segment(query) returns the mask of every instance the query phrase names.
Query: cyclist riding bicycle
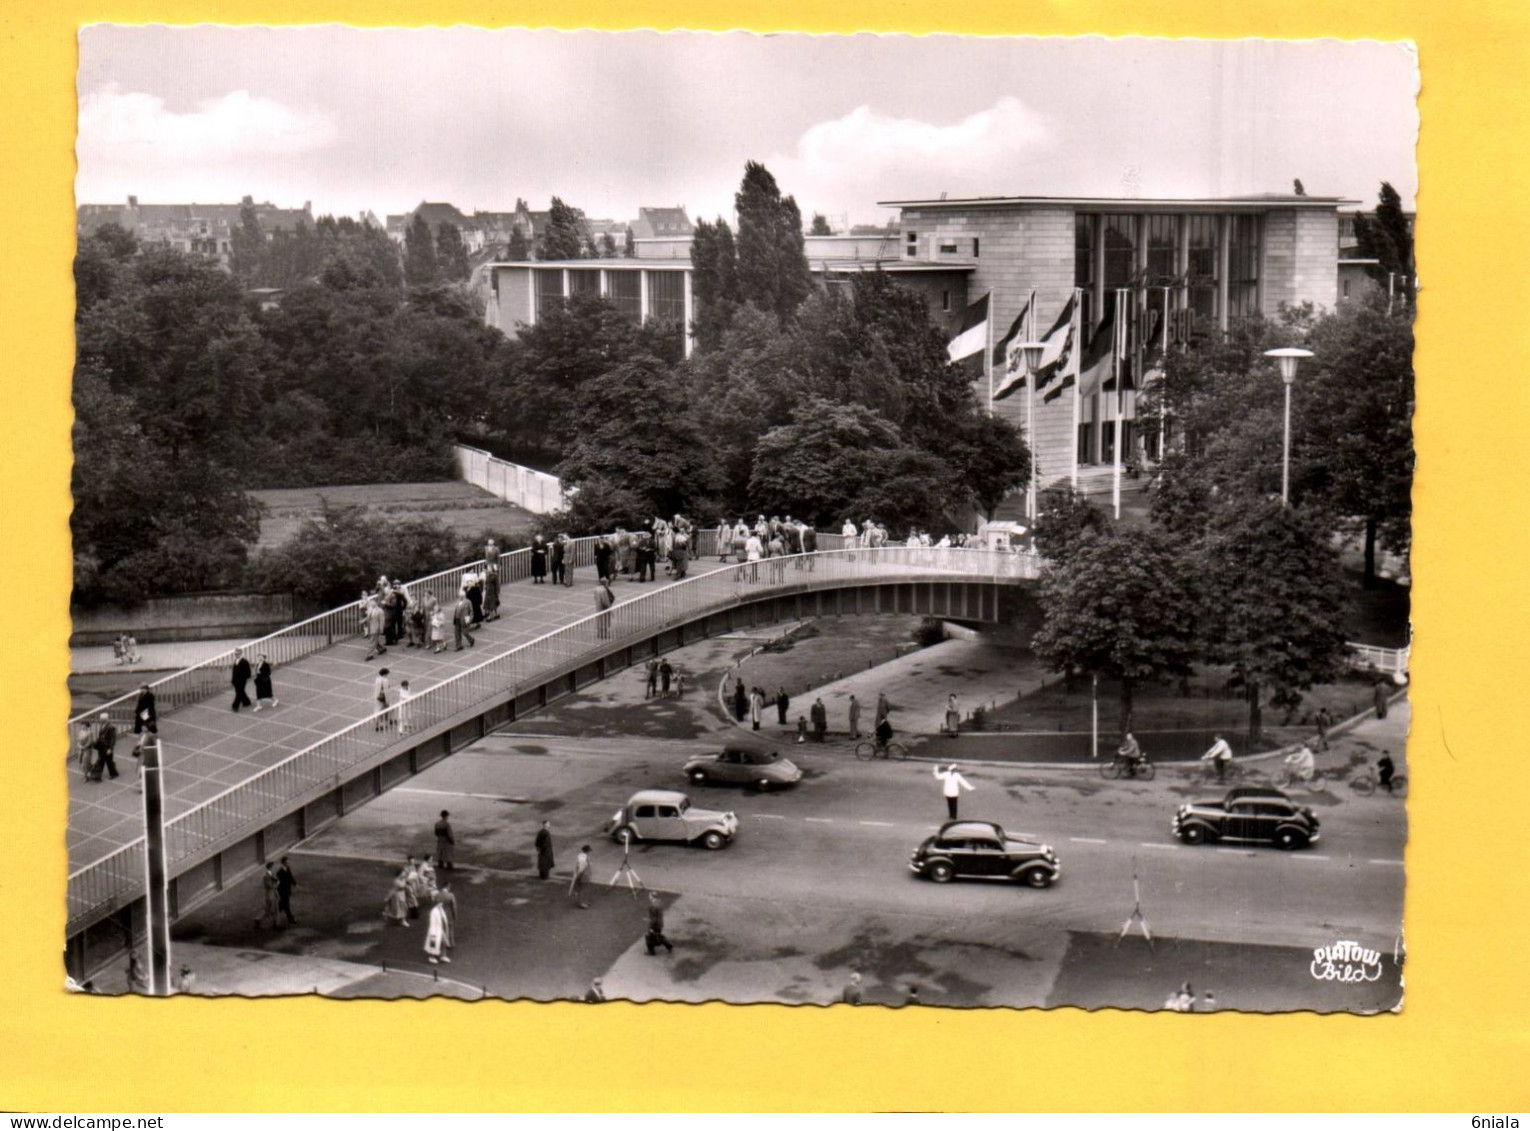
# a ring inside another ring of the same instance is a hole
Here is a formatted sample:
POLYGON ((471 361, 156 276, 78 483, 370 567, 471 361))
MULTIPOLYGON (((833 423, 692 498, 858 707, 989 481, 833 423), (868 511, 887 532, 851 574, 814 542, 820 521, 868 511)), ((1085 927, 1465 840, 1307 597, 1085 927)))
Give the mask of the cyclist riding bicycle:
POLYGON ((1222 734, 1216 734, 1214 743, 1208 751, 1199 760, 1212 762, 1219 781, 1224 780, 1227 767, 1232 760, 1233 754, 1231 747, 1222 734))
POLYGON ((1304 782, 1312 781, 1316 771, 1315 757, 1311 749, 1304 744, 1296 751, 1284 758, 1284 764, 1289 767, 1293 776, 1304 782))
POLYGON ((1128 732, 1125 737, 1117 752, 1117 759, 1122 762, 1128 776, 1135 775, 1145 757, 1138 742, 1133 734, 1128 732))
POLYGON ((894 737, 894 731, 889 721, 885 719, 875 727, 875 739, 878 749, 885 750, 894 737))

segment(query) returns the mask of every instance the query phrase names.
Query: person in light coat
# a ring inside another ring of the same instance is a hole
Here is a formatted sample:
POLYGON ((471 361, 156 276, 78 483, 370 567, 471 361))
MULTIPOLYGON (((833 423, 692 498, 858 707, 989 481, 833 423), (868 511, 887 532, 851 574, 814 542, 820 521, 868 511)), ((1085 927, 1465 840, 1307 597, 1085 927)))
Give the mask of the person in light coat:
POLYGON ((934 777, 942 782, 943 792, 947 806, 949 819, 954 820, 958 818, 959 797, 962 791, 973 791, 974 787, 959 773, 957 765, 953 763, 946 769, 936 766, 933 771, 934 777))

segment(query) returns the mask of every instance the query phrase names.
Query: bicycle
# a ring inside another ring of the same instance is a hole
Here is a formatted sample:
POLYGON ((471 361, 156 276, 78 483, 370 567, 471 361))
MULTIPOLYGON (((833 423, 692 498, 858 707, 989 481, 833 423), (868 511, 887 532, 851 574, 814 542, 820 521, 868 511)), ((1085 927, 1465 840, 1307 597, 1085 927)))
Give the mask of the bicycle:
POLYGON ((1235 761, 1230 761, 1225 764, 1223 775, 1218 775, 1215 764, 1201 763, 1188 769, 1188 776, 1194 784, 1232 784, 1247 780, 1258 780, 1259 771, 1247 768, 1235 761))
POLYGON ((1294 785, 1300 785, 1310 790, 1315 790, 1320 787, 1321 773, 1315 769, 1309 774, 1304 774, 1290 767, 1283 766, 1272 773, 1272 780, 1275 787, 1282 789, 1288 788, 1294 785))
MULTIPOLYGON (((1361 771, 1348 779, 1349 787, 1362 796, 1368 796, 1376 792, 1381 786, 1379 776, 1374 766, 1366 763, 1361 771)), ((1408 778, 1404 775, 1394 774, 1390 781, 1390 795, 1401 798, 1407 796, 1408 778)))
POLYGON ((859 760, 868 761, 873 760, 879 755, 886 759, 906 760, 908 756, 907 748, 895 741, 890 741, 885 745, 873 740, 860 742, 855 749, 855 755, 859 760))
POLYGON ((1124 777, 1147 781, 1153 780, 1156 775, 1156 767, 1146 756, 1135 760, 1128 760, 1117 755, 1108 762, 1102 763, 1099 768, 1101 776, 1109 780, 1115 780, 1124 777))

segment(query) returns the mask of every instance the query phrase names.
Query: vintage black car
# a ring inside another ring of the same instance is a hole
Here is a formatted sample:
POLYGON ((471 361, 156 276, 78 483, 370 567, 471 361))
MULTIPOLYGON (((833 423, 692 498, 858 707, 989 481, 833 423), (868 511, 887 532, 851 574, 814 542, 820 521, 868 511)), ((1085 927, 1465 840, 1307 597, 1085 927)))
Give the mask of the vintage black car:
POLYGON ((1279 790, 1259 787, 1240 787, 1229 791, 1222 799, 1195 800, 1179 807, 1172 822, 1172 832, 1185 844, 1219 841, 1243 844, 1271 844, 1291 851, 1319 841, 1319 821, 1310 808, 1297 804, 1279 790))
POLYGON ((912 854, 909 866, 914 873, 942 884, 958 877, 1014 879, 1032 888, 1047 888, 1060 877, 1060 862, 1052 847, 1029 838, 1006 833, 1001 826, 991 822, 962 820, 944 823, 936 834, 924 840, 912 854))
POLYGON ((730 746, 715 754, 700 755, 686 762, 682 770, 695 784, 722 783, 745 785, 761 790, 793 785, 802 779, 802 772, 797 766, 774 751, 730 746))

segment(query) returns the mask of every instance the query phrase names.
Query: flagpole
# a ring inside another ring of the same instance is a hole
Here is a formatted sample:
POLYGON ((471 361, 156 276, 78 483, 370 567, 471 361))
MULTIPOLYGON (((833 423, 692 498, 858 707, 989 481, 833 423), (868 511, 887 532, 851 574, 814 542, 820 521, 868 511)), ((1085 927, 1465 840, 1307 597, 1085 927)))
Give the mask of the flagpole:
MULTIPOLYGON (((1035 374, 1031 372, 1027 363, 1026 441, 1030 449, 1032 464, 1027 493, 1027 517, 1033 524, 1036 516, 1037 500, 1037 446, 1035 441, 1034 418, 1035 374)), ((1026 309, 1026 323, 1024 327, 1024 342, 1034 342, 1038 340, 1035 334, 1036 306, 1036 291, 1032 289, 1026 309)))
POLYGON ((992 415, 994 407, 993 363, 992 355, 993 351, 993 338, 994 306, 990 290, 989 295, 989 307, 986 320, 986 333, 987 341, 984 354, 988 388, 988 411, 992 415))
POLYGON ((1171 288, 1165 285, 1164 289, 1163 312, 1161 335, 1162 339, 1160 364, 1163 368, 1164 377, 1160 379, 1159 403, 1160 427, 1159 463, 1161 464, 1166 455, 1166 437, 1167 401, 1166 375, 1169 346, 1169 323, 1171 311, 1171 288))
MULTIPOLYGON (((1078 377, 1074 382, 1075 393, 1074 398, 1072 449, 1072 473, 1071 480, 1073 489, 1077 491, 1079 487, 1079 430, 1081 423, 1081 407, 1080 386, 1082 382, 1082 368, 1078 377)), ((1074 337, 1075 348, 1081 351, 1083 347, 1081 316, 1082 288, 1075 288, 1073 317, 1077 328, 1074 337)))
POLYGON ((1115 414, 1113 432, 1113 507, 1115 519, 1119 521, 1121 514, 1121 480, 1122 458, 1121 443, 1122 387, 1121 360, 1125 345, 1125 326, 1127 319, 1126 297, 1129 292, 1122 287, 1116 290, 1116 308, 1114 318, 1114 339, 1112 346, 1115 401, 1115 414))

